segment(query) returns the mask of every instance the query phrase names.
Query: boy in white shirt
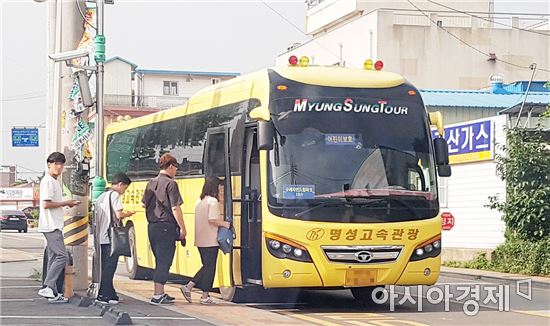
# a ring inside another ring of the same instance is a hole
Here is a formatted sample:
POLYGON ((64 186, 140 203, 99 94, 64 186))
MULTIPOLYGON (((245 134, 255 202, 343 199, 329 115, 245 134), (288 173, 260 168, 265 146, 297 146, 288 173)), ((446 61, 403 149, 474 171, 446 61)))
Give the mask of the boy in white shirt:
POLYGON ((64 243, 63 228, 64 224, 63 209, 64 206, 72 207, 80 204, 80 201, 74 200, 63 200, 63 195, 61 185, 58 179, 64 169, 65 157, 61 152, 54 152, 47 157, 48 172, 41 181, 40 186, 40 213, 39 218, 38 231, 44 234, 47 244, 48 263, 46 277, 44 281, 45 287, 38 291, 39 295, 48 299, 49 303, 65 303, 69 300, 59 293, 60 289, 57 288, 56 282, 65 267, 68 260, 68 254, 64 243))
POLYGON ((100 240, 101 250, 101 281, 97 297, 97 301, 104 304, 118 304, 119 298, 113 284, 113 280, 119 260, 119 255, 111 256, 111 240, 109 236, 109 230, 112 224, 119 225, 123 219, 132 216, 136 212, 130 211, 123 211, 123 207, 121 197, 125 192, 131 183, 130 177, 123 173, 116 173, 111 180, 112 188, 97 198, 96 205, 96 222, 98 226, 98 231, 96 239, 100 240))

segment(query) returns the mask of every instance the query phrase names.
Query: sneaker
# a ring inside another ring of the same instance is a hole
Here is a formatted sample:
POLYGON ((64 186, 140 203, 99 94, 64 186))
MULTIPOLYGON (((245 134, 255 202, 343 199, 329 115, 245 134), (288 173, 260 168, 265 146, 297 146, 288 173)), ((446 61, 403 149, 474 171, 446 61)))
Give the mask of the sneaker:
POLYGON ((68 303, 69 300, 67 298, 60 294, 59 293, 56 297, 48 299, 48 302, 52 304, 67 303, 68 303))
POLYGON ((186 286, 182 286, 180 289, 181 292, 185 299, 190 303, 192 303, 192 300, 191 293, 186 286))
POLYGON ((175 298, 165 293, 164 295, 166 299, 166 300, 171 301, 175 301, 175 298))
POLYGON ((213 305, 217 304, 216 300, 215 302, 210 296, 206 298, 201 298, 200 300, 200 304, 209 305, 213 305))
POLYGON ((108 304, 110 304, 110 300, 108 298, 100 296, 99 296, 96 298, 96 302, 107 305, 108 304))
POLYGON ((119 302, 119 300, 113 299, 109 299, 108 302, 108 304, 113 305, 117 305, 119 302))
POLYGON ((45 298, 50 299, 55 298, 56 296, 51 288, 47 287, 46 287, 44 288, 43 288, 38 291, 38 295, 39 295, 45 298))
POLYGON ((173 305, 174 303, 174 302, 167 299, 165 295, 162 295, 161 297, 157 299, 153 297, 150 301, 150 304, 155 305, 173 305))

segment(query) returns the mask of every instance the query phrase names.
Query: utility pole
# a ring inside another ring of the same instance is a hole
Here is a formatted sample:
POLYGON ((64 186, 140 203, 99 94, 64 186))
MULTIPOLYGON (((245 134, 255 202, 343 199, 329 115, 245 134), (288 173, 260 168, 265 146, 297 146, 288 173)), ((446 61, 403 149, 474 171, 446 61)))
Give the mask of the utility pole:
MULTIPOLYGON (((75 88, 75 79, 72 69, 62 62, 56 61, 50 63, 49 67, 47 148, 48 154, 54 151, 62 152, 67 160, 65 170, 61 177, 64 197, 79 200, 81 204, 72 208, 64 209, 64 234, 66 247, 73 259, 73 264, 75 268, 74 285, 74 290, 86 290, 88 283, 88 175, 82 171, 83 159, 81 148, 77 144, 82 144, 83 140, 82 126, 87 126, 87 121, 82 119, 84 115, 78 103, 78 97, 71 97, 75 88)), ((80 11, 84 3, 82 0, 75 1, 51 0, 48 3, 48 49, 50 54, 71 51, 77 48, 83 39, 84 21, 80 11)))
MULTIPOLYGON (((80 116, 75 111, 75 102, 68 98, 74 84, 73 70, 64 63, 55 63, 60 65, 61 73, 59 92, 61 113, 60 121, 58 125, 61 132, 61 151, 67 159, 66 167, 62 177, 64 195, 80 201, 80 205, 64 210, 64 236, 67 249, 72 256, 75 269, 74 284, 74 290, 85 290, 88 285, 88 202, 87 177, 82 178, 77 168, 81 160, 73 145, 77 132, 77 126, 80 121, 80 116)), ((80 4, 76 1, 57 0, 57 5, 61 7, 61 17, 56 17, 61 27, 61 51, 68 51, 76 49, 82 38, 84 30, 84 20, 80 14, 79 9, 80 4)))
MULTIPOLYGON (((105 50, 104 23, 104 0, 96 0, 97 32, 95 39, 96 82, 96 112, 95 135, 96 146, 95 147, 95 177, 92 183, 92 201, 95 209, 95 202, 100 195, 105 191, 106 181, 103 177, 103 166, 102 162, 103 150, 104 126, 103 101, 104 90, 104 72, 105 50)), ((93 224, 94 230, 94 254, 92 262, 92 281, 88 290, 88 297, 96 297, 99 287, 101 276, 101 247, 99 241, 98 230, 98 226, 95 219, 93 224)))

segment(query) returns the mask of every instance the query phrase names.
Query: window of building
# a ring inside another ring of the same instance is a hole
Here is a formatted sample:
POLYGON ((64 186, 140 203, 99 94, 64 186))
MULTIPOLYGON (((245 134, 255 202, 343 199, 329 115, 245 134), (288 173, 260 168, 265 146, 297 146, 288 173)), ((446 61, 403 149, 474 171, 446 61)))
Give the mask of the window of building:
POLYGON ((440 177, 442 178, 438 178, 439 198, 440 207, 443 208, 447 208, 448 206, 448 178, 444 177, 440 177))
POLYGON ((221 79, 219 78, 212 78, 212 82, 213 86, 215 84, 217 84, 221 82, 221 79))
POLYGON ((164 81, 163 84, 163 94, 166 95, 178 95, 178 85, 176 81, 164 81))

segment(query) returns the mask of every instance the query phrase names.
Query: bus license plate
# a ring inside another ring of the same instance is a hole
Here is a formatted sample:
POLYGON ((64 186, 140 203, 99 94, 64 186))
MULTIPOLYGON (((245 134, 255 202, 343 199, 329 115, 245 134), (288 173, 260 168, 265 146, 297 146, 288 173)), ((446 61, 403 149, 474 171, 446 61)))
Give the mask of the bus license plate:
POLYGON ((366 286, 375 285, 377 282, 377 270, 369 269, 354 269, 352 270, 347 270, 346 275, 345 286, 353 287, 360 286, 366 286))

